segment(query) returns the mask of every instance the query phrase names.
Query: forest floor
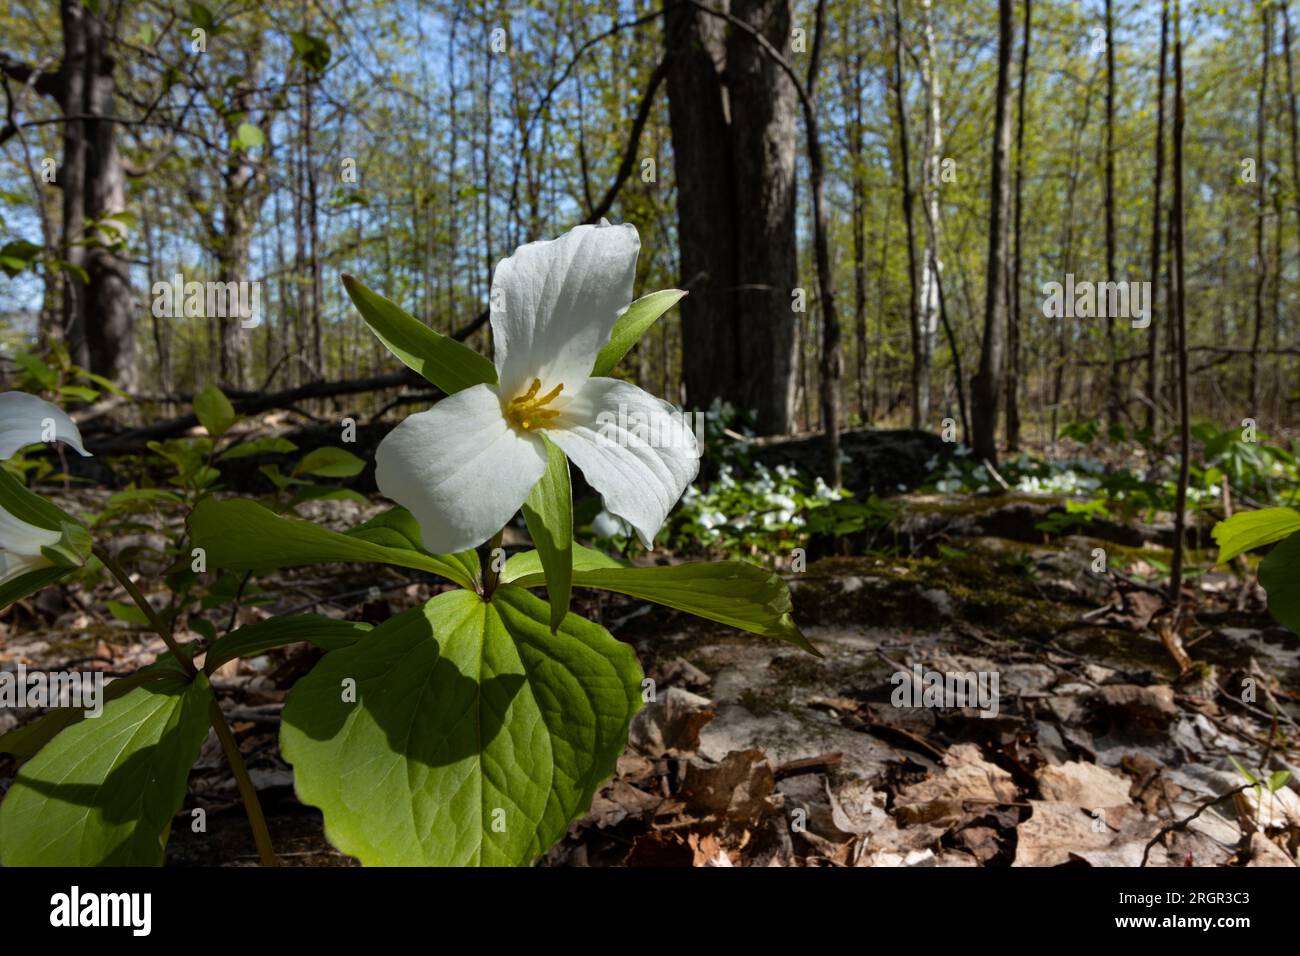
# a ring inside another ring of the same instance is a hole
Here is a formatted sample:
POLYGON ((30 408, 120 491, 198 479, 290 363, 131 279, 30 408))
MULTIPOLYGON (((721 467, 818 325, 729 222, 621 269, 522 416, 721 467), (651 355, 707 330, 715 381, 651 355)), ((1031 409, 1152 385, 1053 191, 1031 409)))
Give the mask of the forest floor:
MULTIPOLYGON (((1219 568, 1192 579, 1194 615, 1174 621, 1157 586, 1143 580, 1159 545, 1122 546, 1079 536, 1057 537, 1049 548, 1015 532, 1025 500, 1005 497, 943 502, 903 495, 917 523, 944 541, 940 557, 893 555, 825 558, 788 577, 798 623, 825 657, 607 593, 578 591, 575 608, 635 647, 656 692, 633 724, 629 746, 588 812, 544 859, 545 865, 895 865, 1294 866, 1300 841, 1300 797, 1290 787, 1255 789, 1242 771, 1263 779, 1282 769, 1300 779, 1294 745, 1300 701, 1300 650, 1293 635, 1270 622, 1258 588, 1219 568), (963 709, 890 705, 919 668, 922 672, 996 674, 996 705, 963 709), (1111 571, 1093 571, 1097 547, 1109 549, 1111 571), (1194 661, 1189 669, 1174 664, 1180 652, 1194 661), (995 524, 1011 537, 987 534, 995 524)), ((288 865, 352 865, 327 844, 318 812, 295 800, 291 771, 278 753, 279 716, 288 690, 321 653, 300 645, 219 669, 212 680, 250 766, 280 858, 288 865)), ((110 586, 49 589, 19 604, 0 623, 0 666, 129 672, 161 651, 161 641, 104 613, 110 586)), ((241 624, 292 609, 377 622, 428 597, 442 586, 371 566, 304 569, 257 581, 269 603, 249 599, 238 613, 241 624)), ((209 740, 192 774, 187 802, 174 823, 167 856, 172 865, 253 865, 256 857, 239 798, 215 740, 209 740), (193 832, 194 809, 206 811, 206 832, 193 832)), ((331 524, 350 527, 368 513, 353 503, 314 504, 331 524)), ((0 756, 0 789, 7 788, 16 768, 11 758, 0 756)))

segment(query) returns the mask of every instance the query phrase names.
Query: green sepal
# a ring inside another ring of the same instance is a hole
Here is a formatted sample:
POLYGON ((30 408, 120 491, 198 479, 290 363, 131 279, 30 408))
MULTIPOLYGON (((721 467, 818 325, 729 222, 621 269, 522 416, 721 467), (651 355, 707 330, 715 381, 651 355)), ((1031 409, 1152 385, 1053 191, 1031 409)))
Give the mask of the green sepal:
POLYGON ((452 338, 439 333, 420 322, 394 303, 372 291, 352 276, 344 275, 342 281, 354 304, 367 324, 388 350, 406 365, 449 395, 477 384, 497 382, 497 376, 493 363, 478 353, 452 338))
POLYGON ((609 341, 598 354, 591 375, 595 377, 608 375, 631 349, 645 332, 670 308, 688 293, 682 290, 668 289, 648 294, 634 301, 616 322, 609 341))

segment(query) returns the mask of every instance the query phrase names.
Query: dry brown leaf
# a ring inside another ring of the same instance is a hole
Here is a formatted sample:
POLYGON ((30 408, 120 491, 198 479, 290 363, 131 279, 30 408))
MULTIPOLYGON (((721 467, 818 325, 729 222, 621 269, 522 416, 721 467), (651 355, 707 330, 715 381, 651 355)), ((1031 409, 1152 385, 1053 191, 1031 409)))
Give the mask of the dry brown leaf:
POLYGON ((717 765, 706 765, 695 759, 687 765, 685 780, 680 794, 692 813, 713 818, 731 828, 749 826, 782 807, 781 797, 774 793, 775 781, 772 769, 761 750, 747 750, 730 752, 717 765))
POLYGON ((958 744, 950 748, 944 758, 945 772, 901 789, 895 802, 897 817, 906 824, 925 823, 945 824, 958 822, 967 815, 969 803, 983 806, 1014 802, 1018 797, 1018 790, 1009 773, 983 759, 978 748, 970 744, 958 744))
POLYGON ((692 752, 698 748, 700 731, 714 716, 710 700, 680 688, 672 687, 659 696, 657 700, 639 712, 632 722, 629 733, 629 741, 632 746, 646 756, 657 757, 669 754, 692 752))
POLYGON ((1248 867, 1294 867, 1298 864, 1285 850, 1259 832, 1255 832, 1251 836, 1249 848, 1250 856, 1248 867))
POLYGON ((1166 725, 1179 715, 1173 689, 1165 684, 1146 687, 1130 684, 1119 684, 1102 687, 1099 696, 1103 707, 1114 717, 1124 722, 1160 726, 1166 725))
POLYGON ((1088 810, 1125 805, 1130 802, 1129 796, 1130 784, 1128 780, 1096 764, 1074 761, 1055 766, 1042 767, 1037 776, 1040 794, 1045 801, 1066 803, 1088 810))

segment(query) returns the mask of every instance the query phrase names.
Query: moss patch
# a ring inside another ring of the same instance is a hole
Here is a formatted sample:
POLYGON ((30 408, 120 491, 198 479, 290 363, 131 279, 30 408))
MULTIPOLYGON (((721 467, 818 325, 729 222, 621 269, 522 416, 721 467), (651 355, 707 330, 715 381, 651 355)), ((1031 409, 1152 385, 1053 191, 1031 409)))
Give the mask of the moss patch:
POLYGON ((863 626, 894 626, 930 630, 956 618, 994 631, 1000 635, 1041 639, 1055 632, 1061 623, 1073 616, 1058 599, 1044 593, 1034 580, 1032 566, 1022 548, 1010 548, 998 555, 984 550, 937 557, 833 558, 819 561, 792 583, 796 618, 802 624, 855 624, 863 626))

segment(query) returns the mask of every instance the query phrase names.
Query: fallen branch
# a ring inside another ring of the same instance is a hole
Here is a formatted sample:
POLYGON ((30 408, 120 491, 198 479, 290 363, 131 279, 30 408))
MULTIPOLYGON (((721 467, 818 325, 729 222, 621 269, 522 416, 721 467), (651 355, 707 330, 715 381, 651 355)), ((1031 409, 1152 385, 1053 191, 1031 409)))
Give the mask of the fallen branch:
POLYGON ((1246 783, 1219 796, 1203 801, 1190 816, 1173 822, 1161 828, 1146 845, 1140 866, 1146 867, 1150 850, 1169 833, 1186 829, 1188 825, 1196 819, 1208 808, 1228 798, 1243 792, 1256 784, 1246 783))
MULTIPOLYGON (((427 383, 413 371, 405 370, 387 375, 333 382, 319 380, 274 393, 262 393, 239 390, 226 393, 233 407, 242 414, 249 415, 273 409, 288 408, 308 399, 323 399, 427 383)), ((95 441, 95 451, 100 454, 120 454, 140 450, 149 442, 182 435, 198 425, 198 417, 190 413, 150 425, 126 430, 95 441)), ((107 430, 98 428, 85 430, 90 434, 107 430)), ((180 396, 178 401, 192 401, 192 396, 180 396)))

